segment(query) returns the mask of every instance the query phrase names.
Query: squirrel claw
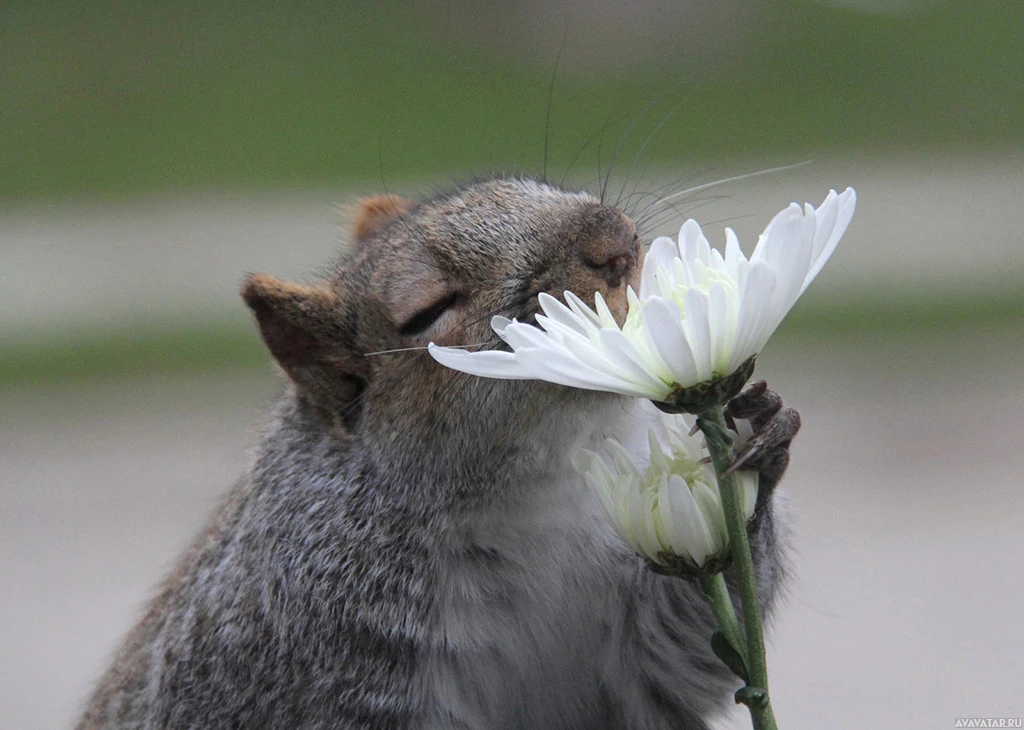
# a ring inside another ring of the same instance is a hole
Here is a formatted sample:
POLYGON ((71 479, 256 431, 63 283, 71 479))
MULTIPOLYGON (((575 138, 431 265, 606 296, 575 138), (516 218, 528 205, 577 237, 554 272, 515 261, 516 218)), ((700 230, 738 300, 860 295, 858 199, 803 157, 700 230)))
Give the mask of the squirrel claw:
POLYGON ((755 431, 759 430, 759 427, 781 409, 783 405, 783 399, 775 392, 768 389, 766 381, 762 380, 751 384, 729 401, 726 407, 726 413, 734 419, 749 419, 755 431))
POLYGON ((755 447, 746 449, 739 455, 733 461, 724 472, 724 476, 729 476, 742 467, 752 458, 756 455, 759 450, 755 445, 755 447))
POLYGON ((727 403, 726 413, 733 419, 749 419, 754 434, 725 471, 727 476, 742 468, 755 470, 760 474, 762 487, 770 490, 778 482, 788 465, 789 459, 788 449, 801 424, 799 413, 794 408, 784 407, 781 396, 769 389, 765 381, 756 381, 727 403))

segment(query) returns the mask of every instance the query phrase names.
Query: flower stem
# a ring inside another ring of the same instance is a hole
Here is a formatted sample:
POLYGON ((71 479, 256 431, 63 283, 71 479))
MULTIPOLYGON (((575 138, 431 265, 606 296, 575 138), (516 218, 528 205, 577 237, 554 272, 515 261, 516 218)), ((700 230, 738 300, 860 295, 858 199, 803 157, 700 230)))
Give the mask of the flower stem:
POLYGON ((746 663, 746 644, 723 575, 720 571, 709 576, 702 576, 699 580, 701 588, 716 620, 731 645, 746 663))
POLYGON ((767 669, 762 624, 752 557, 741 498, 741 486, 736 475, 724 475, 732 460, 731 440, 728 436, 721 406, 716 406, 703 411, 697 422, 706 439, 708 451, 716 471, 733 559, 737 573, 743 616, 743 628, 746 639, 746 659, 749 675, 747 685, 737 696, 737 700, 746 704, 750 712, 753 726, 756 730, 776 730, 776 723, 769 699, 767 669))

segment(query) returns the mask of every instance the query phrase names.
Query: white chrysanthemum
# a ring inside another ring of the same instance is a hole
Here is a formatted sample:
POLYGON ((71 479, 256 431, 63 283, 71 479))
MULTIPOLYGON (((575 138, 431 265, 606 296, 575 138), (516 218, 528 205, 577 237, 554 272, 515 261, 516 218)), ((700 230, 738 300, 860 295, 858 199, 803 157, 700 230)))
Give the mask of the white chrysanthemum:
POLYGON ((832 190, 819 208, 791 204, 768 224, 749 259, 742 252, 734 232, 727 228, 725 254, 711 248, 695 220, 685 221, 677 243, 666 237, 655 239, 644 261, 639 296, 630 288, 627 292, 629 308, 624 325, 619 327, 600 294, 595 294, 595 310, 567 290, 564 304, 544 293, 539 296, 538 326, 494 316, 491 326, 513 350, 472 352, 430 344, 430 354, 445 366, 480 376, 516 379, 538 379, 575 387, 664 400, 676 391, 728 377, 759 353, 789 310, 828 260, 850 222, 855 206, 855 191, 848 187, 841 195, 832 190))
MULTIPOLYGON (((646 468, 637 465, 632 455, 618 442, 612 439, 604 441, 608 460, 593 451, 581 449, 573 457, 573 466, 600 496, 606 511, 618 533, 641 556, 667 569, 678 570, 682 566, 696 572, 705 567, 714 570, 722 569, 729 552, 729 539, 719 490, 713 467, 700 461, 708 455, 696 437, 689 436, 687 424, 681 416, 662 416, 661 437, 649 431, 650 458, 646 468)), ((753 515, 757 490, 757 474, 743 471, 737 473, 743 490, 742 503, 747 520, 753 515)))

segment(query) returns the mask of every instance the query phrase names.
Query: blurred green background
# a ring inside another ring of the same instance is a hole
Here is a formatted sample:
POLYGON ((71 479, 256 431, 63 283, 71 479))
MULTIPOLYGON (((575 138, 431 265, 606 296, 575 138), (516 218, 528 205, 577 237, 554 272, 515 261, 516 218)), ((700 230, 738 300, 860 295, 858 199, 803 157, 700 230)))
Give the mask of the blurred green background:
POLYGON ((667 91, 663 104, 640 123, 629 141, 635 150, 669 107, 686 100, 645 149, 644 157, 665 166, 816 157, 824 153, 967 153, 1019 145, 1024 137, 1024 4, 1013 2, 727 2, 709 19, 690 3, 655 3, 655 23, 591 2, 562 7, 507 3, 486 6, 302 1, 289 4, 7 1, 0 8, 0 193, 7 200, 81 196, 125 196, 230 188, 335 185, 368 180, 416 180, 502 168, 538 171, 542 164, 548 86, 560 48, 563 54, 552 103, 549 167, 561 171, 583 150, 577 168, 592 168, 601 129, 606 157, 632 116, 667 91))
MULTIPOLYGON (((493 170, 543 174, 550 178, 594 188, 605 171, 631 178, 621 190, 655 190, 666 179, 700 182, 772 165, 802 161, 865 160, 893 169, 907 159, 958 160, 1019 155, 1024 134, 1024 3, 872 0, 692 3, 647 2, 629 6, 608 2, 407 3, 297 2, 292 4, 10 1, 0 7, 0 211, 38 211, 40 204, 126 210, 141 201, 318 190, 339 198, 387 187, 415 194, 493 170)), ((121 312, 96 328, 19 318, 0 329, 0 378, 25 381, 144 369, 256 364, 262 356, 246 329, 213 313, 173 317, 121 312)), ((1024 302, 1016 287, 1003 281, 984 290, 966 286, 953 301, 946 291, 915 292, 884 327, 917 332, 1016 319, 1024 302)), ((869 288, 857 306, 797 308, 786 332, 849 333, 850 328, 876 330, 893 297, 869 288)), ((799 172, 774 181, 784 188, 799 172)))

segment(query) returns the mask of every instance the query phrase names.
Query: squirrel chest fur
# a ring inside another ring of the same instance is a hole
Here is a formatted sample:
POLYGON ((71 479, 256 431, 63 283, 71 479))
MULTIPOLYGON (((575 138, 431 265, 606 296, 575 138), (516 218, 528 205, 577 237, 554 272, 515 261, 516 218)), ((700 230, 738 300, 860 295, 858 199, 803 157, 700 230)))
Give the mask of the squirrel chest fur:
MULTIPOLYGON (((79 728, 463 728, 700 728, 730 700, 731 678, 710 651, 711 615, 690 583, 655 575, 611 533, 598 504, 568 463, 574 449, 612 432, 624 440, 645 432, 643 411, 628 399, 537 382, 482 379, 445 369, 420 349, 427 344, 501 346, 488 324, 494 314, 527 321, 538 311, 537 294, 571 290, 589 301, 599 291, 618 318, 626 313, 626 286, 636 281, 643 254, 634 225, 623 213, 584 193, 567 192, 527 179, 493 179, 418 203, 388 196, 364 201, 355 229, 356 244, 319 283, 298 286, 261 275, 249 277, 242 291, 266 345, 290 382, 249 470, 163 585, 140 623, 132 630, 87 706, 79 728)), ((768 609, 783 569, 771 499, 764 498, 749 529, 768 609)), ((768 496, 782 469, 761 484, 768 496)))

